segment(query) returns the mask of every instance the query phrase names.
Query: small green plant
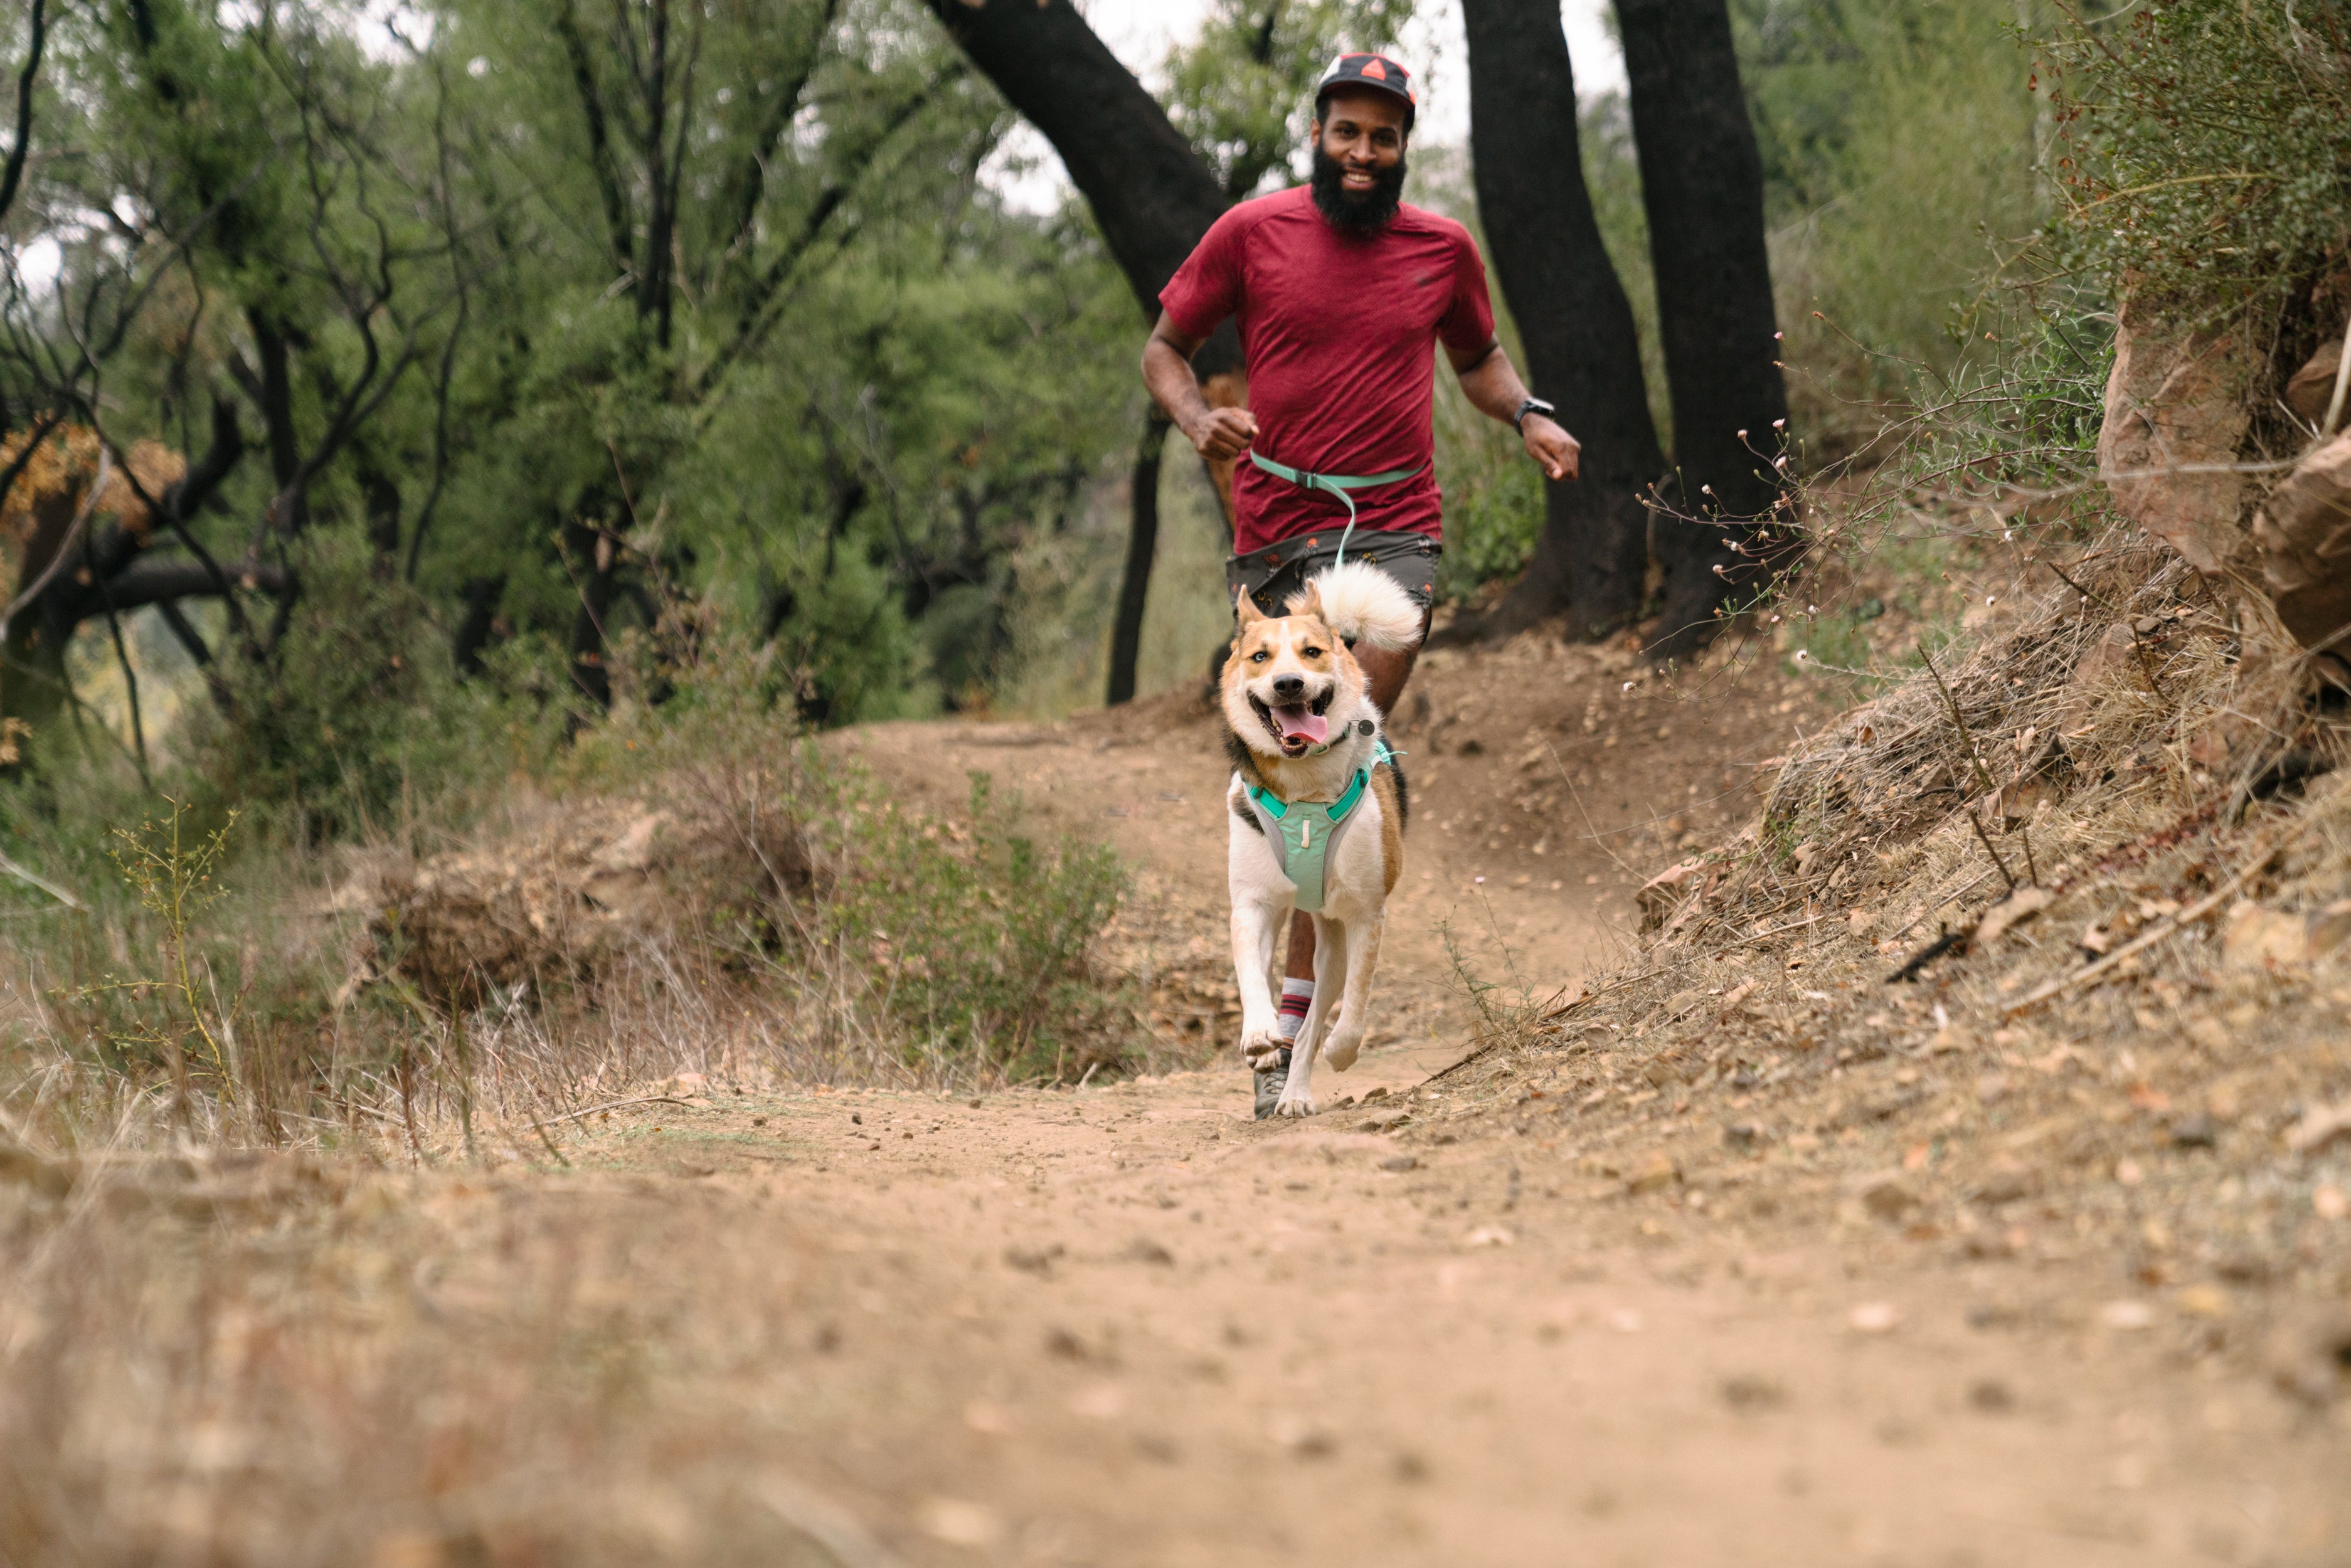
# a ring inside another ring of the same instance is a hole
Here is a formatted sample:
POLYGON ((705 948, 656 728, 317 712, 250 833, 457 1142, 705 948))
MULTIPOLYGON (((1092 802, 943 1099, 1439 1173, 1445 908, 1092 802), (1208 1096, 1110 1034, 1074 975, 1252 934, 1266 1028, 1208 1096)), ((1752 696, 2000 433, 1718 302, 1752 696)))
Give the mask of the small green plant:
POLYGON ((108 852, 144 910, 160 924, 163 975, 158 979, 109 980, 95 990, 127 992, 136 1000, 159 992, 165 1002, 159 1022, 141 1018, 131 1027, 130 1038, 167 1054, 183 1103, 189 1091, 188 1048, 192 1040, 225 1101, 235 1103, 233 1006, 223 1002, 209 963, 193 947, 196 918, 222 894, 213 877, 237 813, 209 835, 190 836, 187 805, 169 797, 170 814, 160 821, 150 817, 136 831, 116 828, 108 852))
POLYGON ((904 810, 893 801, 858 800, 847 813, 852 866, 826 915, 831 941, 862 956, 883 1007, 943 1055, 976 1055, 981 1067, 1008 1079, 1065 1077, 1089 1061, 1115 1054, 1107 1042, 1121 1024, 1123 998, 1093 969, 1094 942, 1127 892, 1127 876, 1112 851, 1067 840, 1048 849, 1012 831, 1013 808, 996 800, 988 775, 975 772, 967 825, 904 810))

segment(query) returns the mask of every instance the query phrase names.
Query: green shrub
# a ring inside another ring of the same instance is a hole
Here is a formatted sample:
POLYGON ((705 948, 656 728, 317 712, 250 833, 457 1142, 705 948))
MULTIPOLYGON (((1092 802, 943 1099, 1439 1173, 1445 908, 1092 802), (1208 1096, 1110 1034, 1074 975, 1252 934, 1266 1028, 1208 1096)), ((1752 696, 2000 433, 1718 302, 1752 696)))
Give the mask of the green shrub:
POLYGON ((873 997, 908 1031, 910 1052, 971 1060, 987 1072, 1013 1080, 1073 1078, 1093 1061, 1116 1059, 1107 1042, 1126 1025, 1128 998, 1100 976, 1092 960, 1097 939, 1128 890, 1128 878, 1112 851, 1066 839, 1048 849, 1012 830, 1014 811, 995 799, 988 775, 974 772, 967 821, 935 819, 862 789, 844 818, 849 862, 825 916, 829 939, 863 956, 873 997))
POLYGON ((2125 280, 2149 303, 2189 324, 2210 327, 2250 312, 2256 320, 2273 315, 2323 268, 2341 267, 2351 232, 2351 17, 2339 4, 2306 7, 2224 0, 2178 0, 2135 9, 2113 26, 2069 25, 2043 48, 2047 89, 2060 126, 2054 162, 2064 197, 2064 269, 2111 286, 2125 280))

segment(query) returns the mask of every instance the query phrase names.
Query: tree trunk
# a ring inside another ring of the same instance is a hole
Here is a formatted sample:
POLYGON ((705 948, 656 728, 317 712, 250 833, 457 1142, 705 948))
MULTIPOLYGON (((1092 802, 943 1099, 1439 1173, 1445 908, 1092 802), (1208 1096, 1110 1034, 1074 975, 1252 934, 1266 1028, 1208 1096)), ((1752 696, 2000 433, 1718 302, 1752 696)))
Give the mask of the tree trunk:
POLYGON ((1482 630, 1503 632, 1564 610, 1573 636, 1600 637, 1635 618, 1641 607, 1649 526, 1642 494, 1666 469, 1649 410, 1632 308, 1603 243, 1582 172, 1573 68, 1555 0, 1463 0, 1469 55, 1475 186, 1494 267, 1521 335, 1534 392, 1558 404, 1562 423, 1583 444, 1581 480, 1546 484, 1546 517, 1529 571, 1482 630))
POLYGON ((1725 0, 1617 0, 1673 413, 1682 509, 1705 521, 1657 517, 1658 553, 1667 571, 1662 653, 1700 646, 1716 630, 1715 615, 1726 602, 1750 594, 1767 580, 1778 549, 1758 535, 1783 492, 1773 461, 1781 453, 1787 411, 1764 227, 1761 162, 1744 99, 1725 0))
MULTIPOLYGON (((1159 293, 1228 204, 1225 190, 1147 90, 1110 52, 1069 0, 925 0, 952 37, 1019 112, 1050 141, 1090 208, 1147 320, 1157 320, 1159 293)), ((1127 569, 1113 640, 1111 703, 1132 697, 1134 639, 1138 638, 1157 525, 1155 486, 1148 497, 1139 486, 1133 497, 1127 569), (1121 647, 1125 648, 1124 685, 1121 686, 1121 647)), ((1202 345, 1192 364, 1214 404, 1244 403, 1246 385, 1237 328, 1228 320, 1202 345)), ((1229 524, 1232 517, 1231 465, 1210 465, 1210 476, 1229 524)), ((1155 475, 1165 427, 1151 444, 1155 475)))
MULTIPOLYGON (((577 687, 599 713, 611 707, 611 685, 607 659, 607 621, 618 593, 622 545, 617 532, 587 517, 588 510, 600 497, 591 494, 580 502, 583 516, 567 521, 562 528, 563 548, 576 575, 579 603, 569 641, 570 674, 577 687)), ((584 722, 582 716, 574 716, 573 728, 584 722)))
MULTIPOLYGON (((1136 295, 1147 319, 1157 319, 1159 293, 1228 204, 1219 183, 1147 90, 1114 57, 1068 0, 925 0, 952 37, 1019 112, 1051 142, 1094 214, 1110 251, 1136 295)), ((1196 355, 1195 371, 1203 380, 1240 367, 1238 336, 1228 322, 1196 355)))
POLYGON ((1163 454, 1171 424, 1155 403, 1147 412, 1144 431, 1133 469, 1130 538, 1113 631, 1106 702, 1115 706, 1134 697, 1139 645, 1156 543, 1158 522, 1158 495, 1163 454))

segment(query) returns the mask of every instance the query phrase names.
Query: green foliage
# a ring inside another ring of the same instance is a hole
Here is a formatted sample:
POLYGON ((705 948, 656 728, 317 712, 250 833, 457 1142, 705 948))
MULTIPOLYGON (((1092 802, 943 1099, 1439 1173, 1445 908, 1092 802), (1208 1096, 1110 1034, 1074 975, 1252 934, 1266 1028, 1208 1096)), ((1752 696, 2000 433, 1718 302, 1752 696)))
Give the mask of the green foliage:
MULTIPOLYGON (((998 800, 987 774, 971 773, 967 812, 957 818, 911 806, 816 747, 794 716, 790 671, 721 623, 682 610, 672 619, 672 655, 658 665, 669 694, 657 707, 629 697, 612 723, 585 738, 565 765, 572 786, 601 790, 650 787, 719 819, 729 840, 749 846, 758 868, 737 883, 765 888, 765 897, 713 907, 711 935, 724 951, 769 954, 756 973, 797 1007, 795 1030, 829 1030, 853 1017, 904 1071, 970 1081, 1062 1079, 1096 1061, 1115 1061, 1133 1033, 1133 998, 1099 963, 1101 936, 1130 889, 1128 874, 1111 850, 1066 837, 1048 845, 1019 830, 1019 802, 998 800)), ((632 645, 619 673, 624 694, 643 691, 650 647, 632 645)))
POLYGON ((1862 5, 1847 0, 1740 0, 1733 7, 1751 115, 1765 167, 1767 206, 1797 430, 1813 440, 1815 458, 1850 448, 1876 426, 1876 404, 1933 395, 1918 381, 1946 372, 1981 328, 1972 313, 1989 281, 2038 224, 2035 108, 2028 89, 2028 62, 2015 37, 2018 12, 1938 0, 1862 5))
POLYGON ((1229 198, 1237 200, 1257 193, 1271 175, 1291 184, 1304 179, 1303 158, 1313 114, 1312 91, 1331 60, 1343 51, 1388 48, 1416 9, 1413 0, 1216 0, 1194 44, 1173 52, 1167 63, 1169 115, 1217 172, 1229 198))
POLYGON ((2047 91, 2059 125, 2054 167, 2061 179, 2070 264, 2103 285, 2125 280, 2153 307, 2198 326, 2273 313, 2322 267, 2340 264, 2351 239, 2351 19, 2340 5, 2317 5, 2300 16, 2292 5, 2237 4, 2237 0, 2178 0, 2133 9, 2110 25, 2070 25, 2043 47, 2047 91))
POLYGON ((326 541, 306 554, 302 594, 279 637, 265 653, 233 641, 223 660, 224 707, 193 723, 189 763, 216 799, 240 802, 313 841, 394 828, 420 809, 447 813, 467 786, 538 765, 559 739, 561 712, 544 706, 553 685, 517 656, 502 659, 501 678, 460 685, 451 666, 445 641, 418 592, 378 576, 348 548, 326 541))
POLYGON ((220 1096, 233 1103, 238 1097, 229 1043, 235 1040, 235 1023, 208 963, 193 950, 197 922, 220 895, 214 878, 235 815, 207 836, 195 831, 183 802, 170 800, 168 815, 161 823, 151 817, 137 831, 117 829, 110 853, 142 909, 160 928, 159 954, 162 974, 133 980, 113 979, 86 994, 129 993, 135 1003, 130 1026, 110 1041, 116 1051, 145 1051, 168 1061, 184 1095, 192 1066, 209 1077, 220 1096), (135 1005, 152 996, 160 1005, 152 1010, 135 1005))
POLYGON ((967 821, 948 822, 862 791, 845 821, 852 864, 829 909, 825 926, 829 938, 865 956, 874 993, 926 1053, 975 1060, 986 1071, 1017 1081, 1075 1077, 1097 1043, 1126 1023, 1128 998, 1096 972, 1091 958, 1100 932, 1129 889, 1127 875, 1109 849, 1068 840, 1046 849, 1013 830, 1014 811, 995 800, 988 775, 974 772, 967 821))

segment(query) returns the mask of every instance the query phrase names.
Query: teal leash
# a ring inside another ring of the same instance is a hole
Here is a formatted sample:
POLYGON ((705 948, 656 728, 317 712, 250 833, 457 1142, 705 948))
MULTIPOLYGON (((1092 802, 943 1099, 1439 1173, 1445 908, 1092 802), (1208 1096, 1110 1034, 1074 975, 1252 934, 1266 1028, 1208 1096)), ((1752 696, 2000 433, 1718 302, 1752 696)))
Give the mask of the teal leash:
POLYGON ((1332 569, 1343 564, 1345 549, 1357 521, 1357 507, 1351 492, 1403 481, 1416 476, 1421 470, 1419 466, 1363 476, 1322 475, 1298 469, 1268 459, 1252 449, 1249 455, 1252 463, 1262 471, 1306 489, 1335 495, 1346 507, 1349 520, 1342 535, 1332 569))

